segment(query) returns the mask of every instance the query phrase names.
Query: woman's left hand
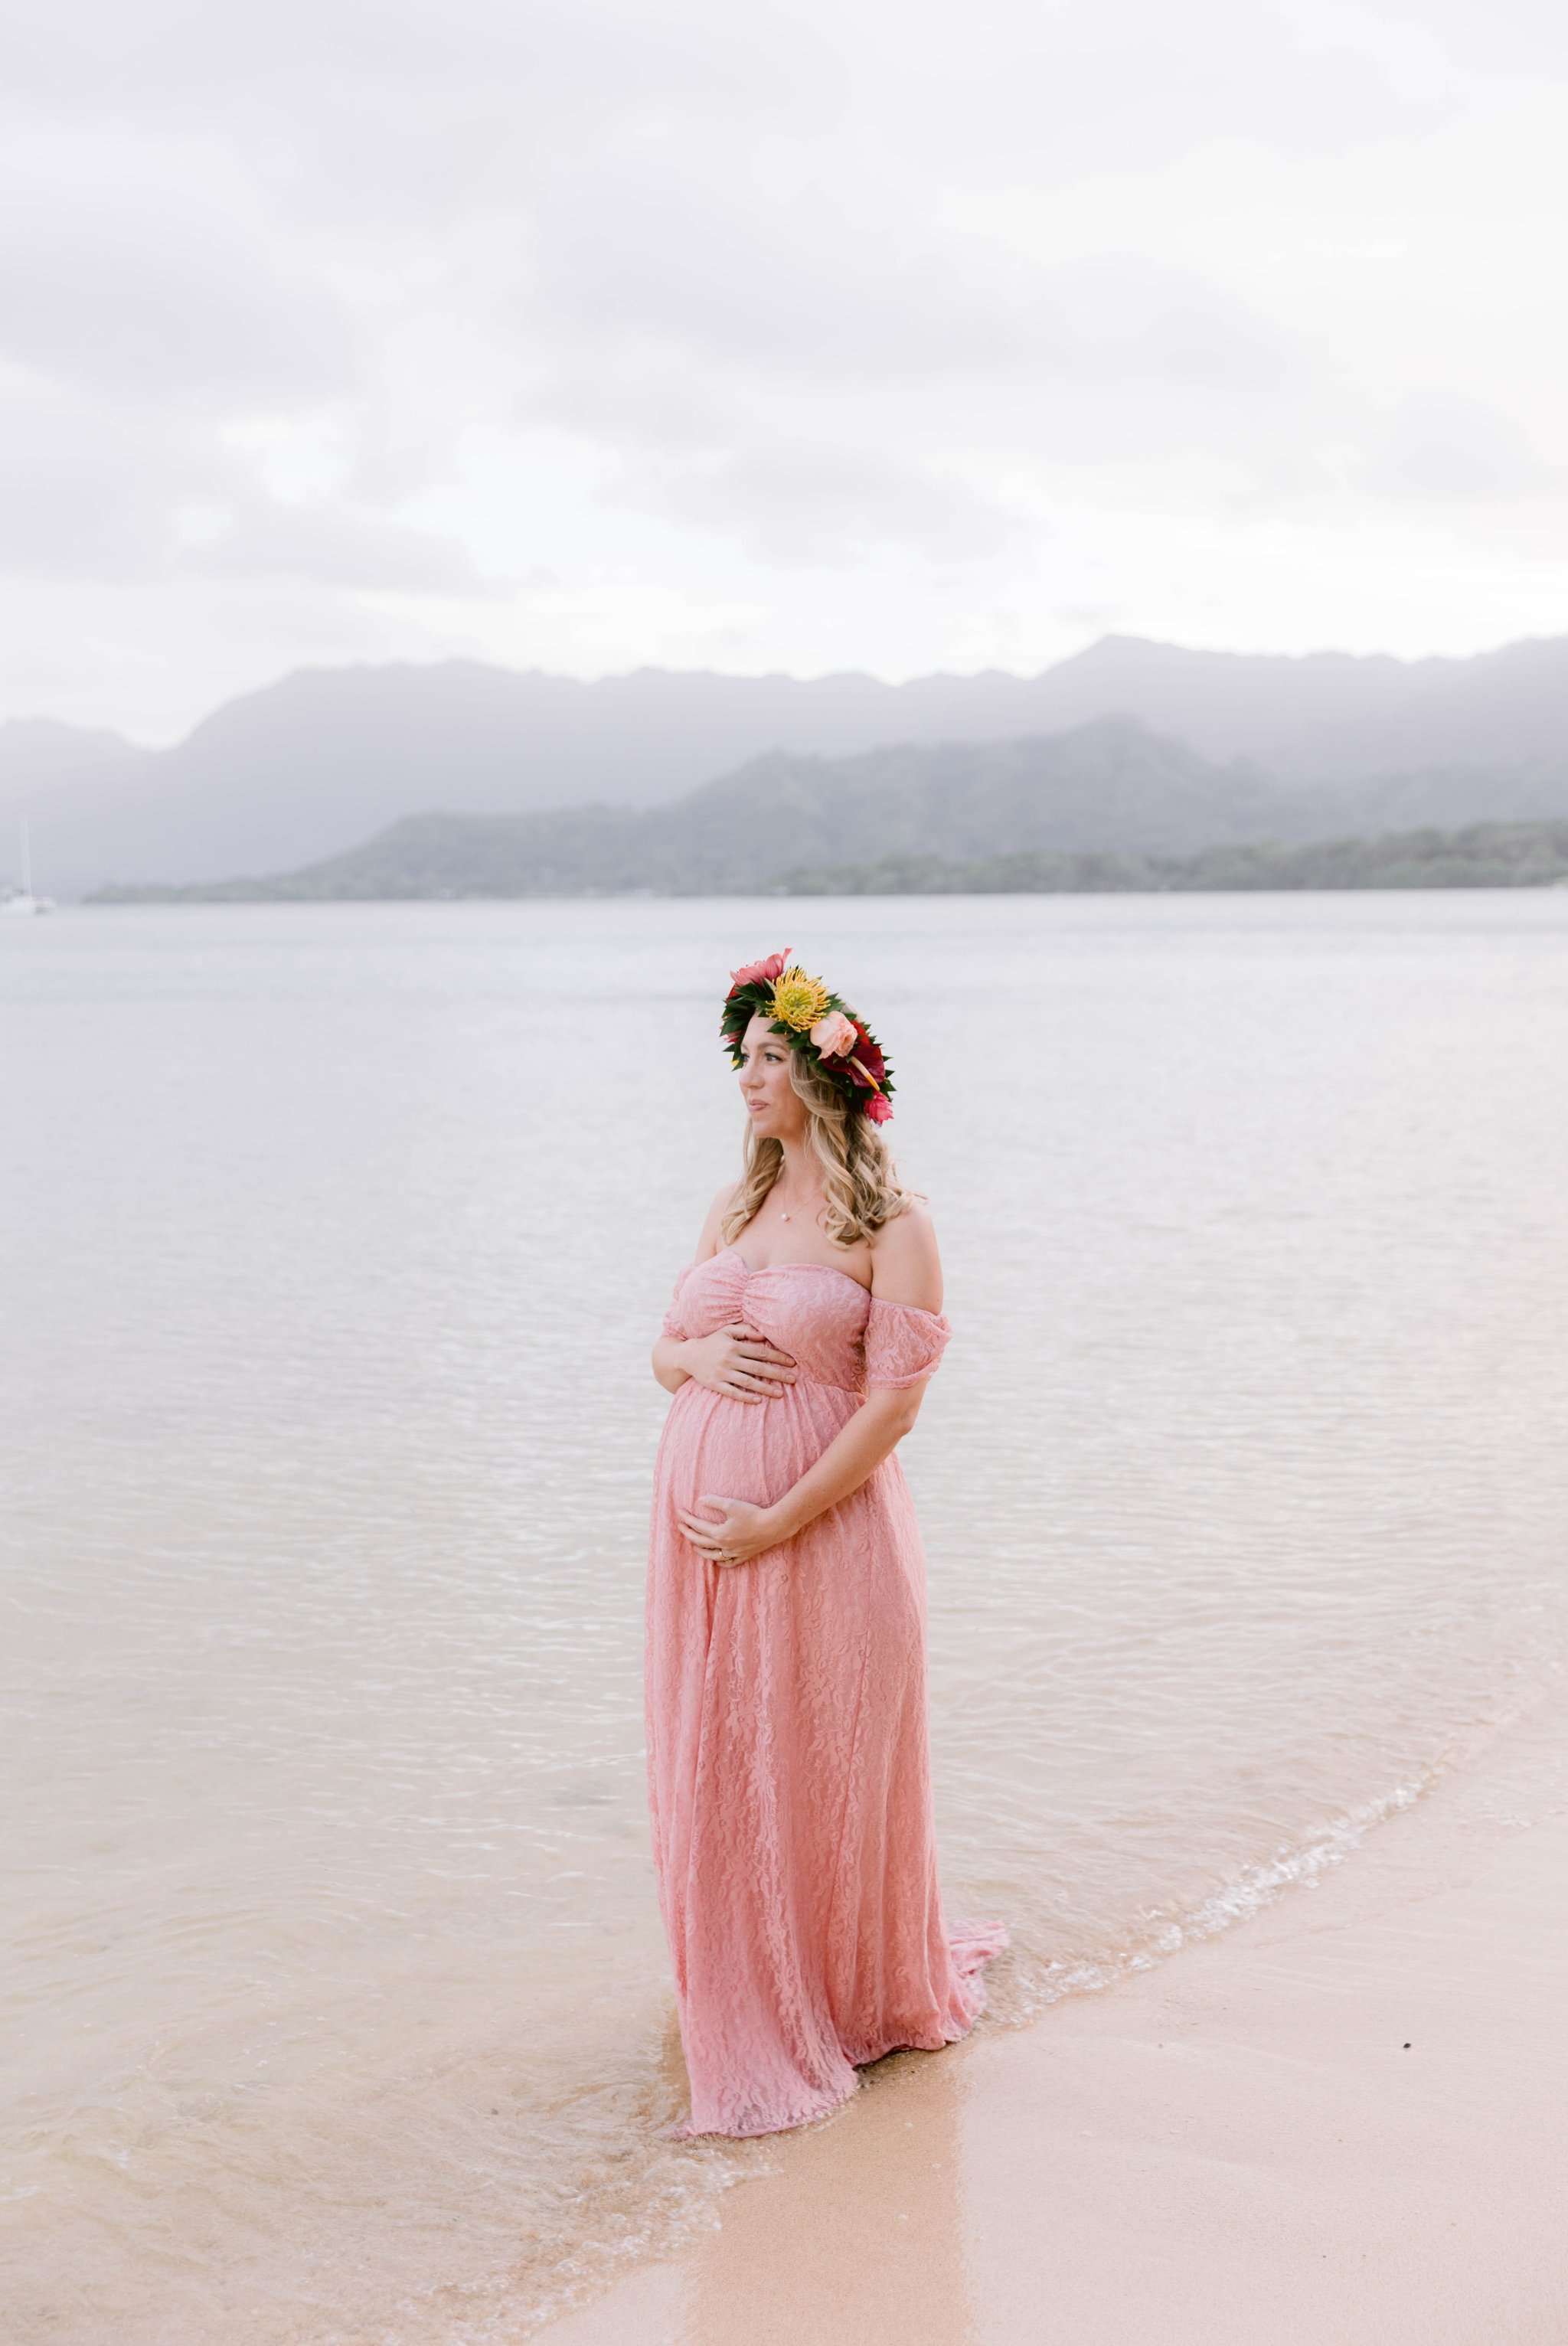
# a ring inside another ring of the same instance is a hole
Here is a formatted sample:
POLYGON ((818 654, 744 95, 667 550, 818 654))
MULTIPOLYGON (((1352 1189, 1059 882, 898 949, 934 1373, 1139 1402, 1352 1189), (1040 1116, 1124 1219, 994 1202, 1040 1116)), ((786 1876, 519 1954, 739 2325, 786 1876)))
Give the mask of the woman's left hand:
POLYGON ((738 1566, 779 1543, 779 1532, 767 1509, 741 1500, 703 1493, 697 1504, 705 1510, 718 1511, 718 1519, 682 1509, 677 1511, 687 1539, 705 1556, 718 1566, 738 1566))

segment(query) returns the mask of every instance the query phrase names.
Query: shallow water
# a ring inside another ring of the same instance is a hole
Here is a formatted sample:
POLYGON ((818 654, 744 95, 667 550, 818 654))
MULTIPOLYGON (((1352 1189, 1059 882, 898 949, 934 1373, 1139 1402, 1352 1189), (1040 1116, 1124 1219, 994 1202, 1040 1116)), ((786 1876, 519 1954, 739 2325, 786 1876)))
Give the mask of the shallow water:
POLYGON ((999 2018, 1179 1943, 1325 1862, 1555 1681, 1568 1638, 1568 893, 1451 896, 78 910, 0 937, 5 1111, 0 1132, 0 1466, 5 1474, 4 1859, 15 1923, 0 1974, 8 2086, 0 2138, 9 2337, 98 2346, 499 2339, 693 2213, 765 2150, 661 2142, 678 2104, 640 1778, 639 1614, 645 1493, 663 1410, 646 1352, 672 1279, 738 1144, 731 1079, 712 1035, 727 966, 789 942, 871 1015, 899 1073, 899 1154, 939 1217, 957 1336, 905 1454, 932 1559, 933 1731, 949 1907, 1009 1914, 1018 1949, 995 1983, 999 2018))

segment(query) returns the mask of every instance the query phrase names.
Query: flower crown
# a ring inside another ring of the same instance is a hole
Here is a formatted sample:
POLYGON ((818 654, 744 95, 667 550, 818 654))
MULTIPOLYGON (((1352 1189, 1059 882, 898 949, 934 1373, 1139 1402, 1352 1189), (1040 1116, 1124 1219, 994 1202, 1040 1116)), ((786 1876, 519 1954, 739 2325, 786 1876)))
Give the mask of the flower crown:
POLYGON ((753 1016, 761 1015, 786 1035, 792 1048, 809 1055, 815 1064, 871 1121, 880 1125, 891 1117, 892 1081, 879 1045, 855 1014, 817 977, 790 963, 788 950, 733 972, 721 1025, 721 1035, 736 1067, 742 1066, 745 1033, 753 1016))

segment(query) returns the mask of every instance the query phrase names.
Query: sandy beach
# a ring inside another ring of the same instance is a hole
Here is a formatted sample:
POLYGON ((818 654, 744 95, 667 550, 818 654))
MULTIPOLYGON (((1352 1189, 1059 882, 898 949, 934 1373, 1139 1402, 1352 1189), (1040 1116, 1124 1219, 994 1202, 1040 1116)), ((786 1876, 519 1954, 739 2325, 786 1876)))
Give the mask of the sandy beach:
POLYGON ((1568 2334, 1568 2006, 1562 1965, 1568 1937, 1568 1712, 1554 1701, 1382 1827, 1315 1886, 1293 1889, 1258 1916, 1107 1991, 1061 2003, 1025 2029, 991 2033, 946 2055, 891 2061, 840 2116, 779 2145, 774 2170, 729 2192, 718 2225, 677 2259, 628 2276, 608 2298, 547 2328, 549 2346, 1558 2346, 1568 2334))

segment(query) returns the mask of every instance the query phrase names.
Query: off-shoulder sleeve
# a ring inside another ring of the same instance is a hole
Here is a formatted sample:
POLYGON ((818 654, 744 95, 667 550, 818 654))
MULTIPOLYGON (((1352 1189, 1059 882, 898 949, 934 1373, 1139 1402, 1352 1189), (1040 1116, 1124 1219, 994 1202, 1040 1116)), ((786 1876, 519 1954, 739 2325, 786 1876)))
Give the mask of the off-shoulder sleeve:
POLYGON ((681 1292, 694 1265, 688 1264, 681 1269, 677 1277, 670 1303, 665 1313, 661 1326, 661 1333, 683 1340, 687 1332, 680 1314, 680 1303, 681 1292))
POLYGON ((868 1388, 904 1388, 920 1382, 935 1371, 952 1332, 946 1317, 873 1297, 864 1339, 868 1388))

